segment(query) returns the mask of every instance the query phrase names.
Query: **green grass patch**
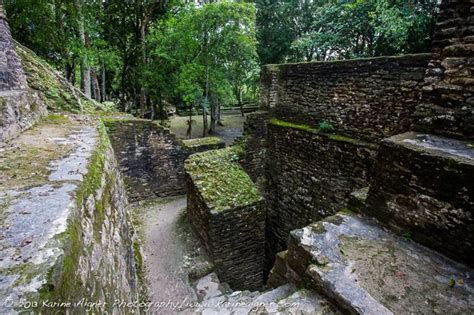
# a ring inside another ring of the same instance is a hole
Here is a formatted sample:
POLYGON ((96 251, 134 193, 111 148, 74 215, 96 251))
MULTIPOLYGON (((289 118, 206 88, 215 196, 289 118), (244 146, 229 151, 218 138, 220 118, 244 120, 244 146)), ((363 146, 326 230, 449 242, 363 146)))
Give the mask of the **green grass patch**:
POLYGON ((214 211, 221 211, 241 206, 250 205, 261 201, 262 197, 257 188, 248 175, 238 163, 239 155, 236 149, 232 147, 229 147, 224 149, 207 151, 202 153, 192 155, 185 163, 186 172, 191 176, 194 184, 201 194, 208 206, 214 211))

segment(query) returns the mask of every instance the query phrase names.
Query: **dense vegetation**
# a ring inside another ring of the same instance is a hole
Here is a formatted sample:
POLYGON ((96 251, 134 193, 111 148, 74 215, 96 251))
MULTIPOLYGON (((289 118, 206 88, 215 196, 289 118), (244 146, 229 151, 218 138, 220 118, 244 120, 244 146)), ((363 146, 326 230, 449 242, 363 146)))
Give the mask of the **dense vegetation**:
POLYGON ((63 72, 69 82, 81 88, 86 95, 100 101, 114 101, 121 110, 152 119, 164 118, 169 103, 190 113, 203 113, 204 134, 213 132, 220 119, 220 106, 241 105, 247 102, 255 102, 258 96, 258 83, 259 64, 352 58, 421 52, 428 51, 437 0, 292 0, 218 1, 143 0, 4 0, 14 37, 63 72))

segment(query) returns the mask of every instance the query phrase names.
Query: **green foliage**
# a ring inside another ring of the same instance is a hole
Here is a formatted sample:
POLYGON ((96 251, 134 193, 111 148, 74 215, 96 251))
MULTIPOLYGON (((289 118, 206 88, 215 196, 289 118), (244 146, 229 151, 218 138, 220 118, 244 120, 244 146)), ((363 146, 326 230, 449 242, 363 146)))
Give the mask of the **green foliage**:
POLYGON ((209 108, 213 106, 215 102, 231 102, 236 99, 238 93, 249 93, 258 77, 258 67, 256 50, 255 27, 255 10, 253 5, 244 3, 220 2, 207 4, 201 7, 187 6, 167 18, 160 21, 153 26, 147 39, 150 50, 150 64, 146 75, 147 87, 150 92, 171 101, 177 101, 185 104, 209 108))
POLYGON ((333 125, 332 124, 324 120, 319 123, 319 130, 323 132, 329 132, 334 130, 335 129, 333 125))
POLYGON ((257 21, 259 45, 258 50, 262 63, 279 63, 289 61, 303 61, 341 59, 424 52, 429 51, 430 38, 437 1, 409 0, 317 0, 313 1, 291 0, 270 1, 266 0, 256 0, 258 10, 257 21))

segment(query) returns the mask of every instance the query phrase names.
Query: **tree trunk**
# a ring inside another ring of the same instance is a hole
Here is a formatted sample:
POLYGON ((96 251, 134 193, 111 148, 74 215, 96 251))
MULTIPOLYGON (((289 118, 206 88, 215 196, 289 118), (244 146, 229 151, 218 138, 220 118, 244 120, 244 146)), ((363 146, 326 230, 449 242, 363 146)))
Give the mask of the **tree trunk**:
POLYGON ((242 101, 241 94, 241 90, 242 89, 238 88, 236 90, 236 95, 238 103, 239 108, 240 108, 242 118, 243 116, 244 118, 244 113, 242 101))
MULTIPOLYGON (((146 20, 142 22, 142 24, 140 28, 140 42, 142 53, 142 59, 143 67, 145 68, 147 63, 146 48, 146 26, 147 28, 146 21, 148 19, 144 19, 146 20)), ((146 92, 143 86, 143 84, 141 84, 140 89, 140 96, 139 100, 140 104, 140 115, 143 119, 144 118, 146 109, 147 97, 146 92)))
POLYGON ((101 73, 101 94, 102 98, 101 101, 103 102, 107 101, 106 90, 106 69, 105 64, 106 63, 102 62, 101 73))
POLYGON ((215 134, 216 130, 217 115, 217 111, 216 109, 217 105, 216 102, 212 102, 211 105, 211 118, 209 132, 207 133, 211 134, 215 134))
MULTIPOLYGON (((81 87, 85 95, 89 98, 91 98, 91 78, 90 69, 86 53, 81 56, 81 87)), ((83 0, 74 0, 74 5, 77 12, 78 18, 78 31, 80 39, 85 51, 87 48, 87 41, 84 24, 84 18, 82 14, 82 8, 83 0)))
POLYGON ((186 133, 186 137, 189 139, 191 139, 192 135, 192 124, 193 120, 192 119, 192 111, 193 107, 191 103, 189 106, 189 118, 187 122, 188 126, 186 133))
POLYGON ((217 105, 217 125, 220 126, 224 126, 221 119, 221 106, 220 101, 217 105))
POLYGON ((101 91, 99 82, 96 69, 95 68, 91 68, 91 77, 92 81, 93 93, 94 99, 98 101, 99 103, 101 100, 101 91))

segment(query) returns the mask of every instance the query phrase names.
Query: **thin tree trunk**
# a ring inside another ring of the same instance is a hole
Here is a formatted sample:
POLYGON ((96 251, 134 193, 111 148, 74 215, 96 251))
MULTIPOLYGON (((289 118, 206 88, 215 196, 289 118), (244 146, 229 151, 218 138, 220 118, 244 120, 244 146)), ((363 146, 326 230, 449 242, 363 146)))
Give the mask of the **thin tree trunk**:
POLYGON ((91 75, 93 91, 94 99, 98 101, 99 103, 101 100, 101 92, 100 85, 98 79, 97 72, 95 68, 91 68, 91 75))
MULTIPOLYGON (((90 69, 86 53, 81 56, 81 87, 85 95, 89 98, 91 98, 91 78, 90 69)), ((87 49, 87 41, 84 24, 84 18, 82 14, 82 8, 83 0, 74 0, 74 5, 76 9, 78 16, 78 31, 80 39, 84 49, 87 49)))
POLYGON ((101 101, 103 102, 107 101, 106 90, 106 69, 105 64, 106 63, 102 62, 101 73, 101 94, 102 98, 101 101))
POLYGON ((224 126, 221 119, 221 106, 220 101, 217 105, 217 125, 220 126, 224 126))
POLYGON ((193 107, 191 103, 189 106, 189 118, 187 122, 188 126, 186 133, 186 137, 189 139, 191 139, 192 135, 192 124, 193 120, 192 119, 192 111, 193 107))
POLYGON ((209 134, 215 134, 216 130, 217 115, 216 114, 216 102, 213 101, 211 104, 211 119, 210 123, 209 134))
POLYGON ((205 105, 209 102, 209 69, 208 60, 206 63, 206 78, 205 97, 205 103, 204 101, 202 106, 203 114, 202 112, 203 118, 203 137, 206 137, 207 132, 208 128, 208 123, 206 107, 205 105))

